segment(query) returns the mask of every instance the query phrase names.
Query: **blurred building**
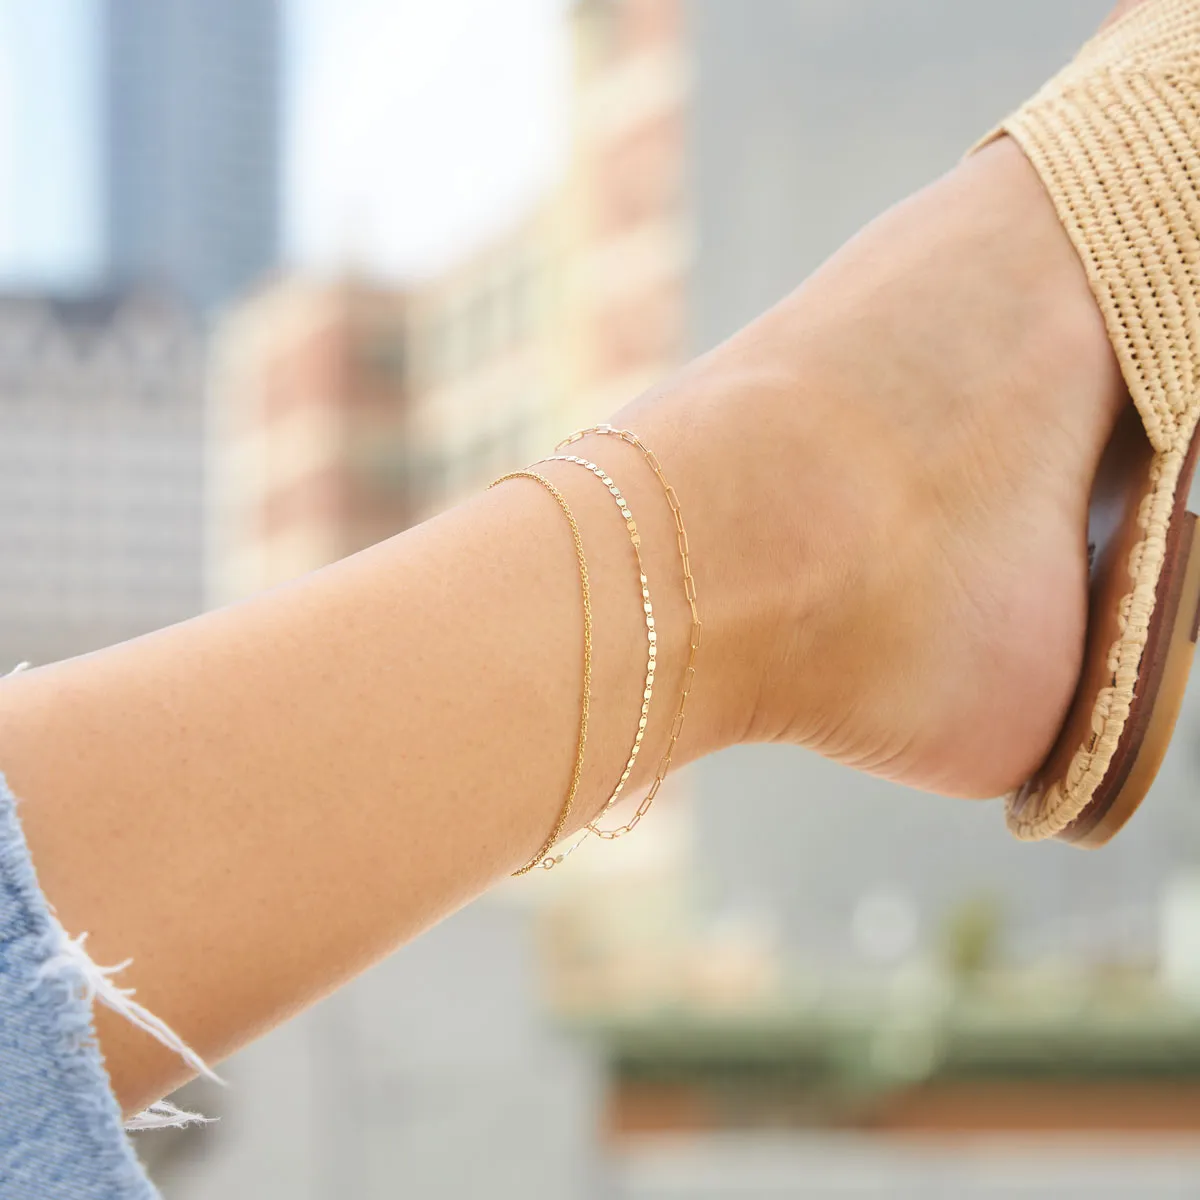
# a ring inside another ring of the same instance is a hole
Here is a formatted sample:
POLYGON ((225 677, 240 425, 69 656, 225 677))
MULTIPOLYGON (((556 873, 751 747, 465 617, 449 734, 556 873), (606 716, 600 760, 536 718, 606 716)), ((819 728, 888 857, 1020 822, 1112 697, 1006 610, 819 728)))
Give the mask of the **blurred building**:
POLYGON ((91 650, 195 614, 201 607, 203 522, 200 445, 203 433, 203 338, 188 308, 154 294, 112 292, 81 299, 33 295, 0 295, 0 561, 0 670, 26 659, 40 663, 91 650))
POLYGON ((571 419, 564 382, 571 358, 564 344, 569 324, 567 304, 568 270, 559 212, 553 204, 537 209, 504 236, 485 245, 450 270, 412 289, 408 348, 414 400, 409 423, 383 451, 378 465, 398 481, 404 480, 421 500, 414 514, 421 520, 473 493, 499 475, 539 456, 548 440, 562 435, 571 419))
POLYGON ((245 303, 222 326, 214 357, 212 397, 212 469, 210 597, 215 604, 253 592, 358 551, 434 513, 531 454, 550 429, 548 339, 544 334, 546 280, 518 233, 426 287, 403 291, 353 279, 281 281, 245 303))
POLYGON ((551 213, 539 213, 438 278, 403 290, 356 278, 280 280, 245 302, 222 323, 215 349, 213 387, 211 597, 215 603, 251 592, 348 555, 434 514, 532 456, 564 425, 559 295, 562 268, 551 213))
POLYGON ((379 470, 379 446, 389 444, 407 421, 412 391, 407 371, 406 299, 399 293, 349 280, 320 283, 292 279, 249 301, 225 327, 213 359, 211 441, 210 601, 218 604, 319 567, 373 543, 410 523, 417 501, 407 480, 379 470))
POLYGON ((573 369, 564 380, 579 420, 601 420, 678 367, 686 352, 686 290, 693 254, 685 136, 691 101, 691 60, 686 37, 683 0, 577 0, 571 10, 575 86, 570 160, 560 200, 569 258, 569 282, 566 297, 570 326, 566 344, 573 369))
POLYGON ((214 307, 228 302, 277 263, 279 236, 279 189, 281 6, 274 0, 108 0, 72 9, 100 66, 95 158, 100 174, 100 275, 87 289, 66 296, 33 288, 0 299, 0 535, 7 563, 0 598, 0 660, 44 662, 101 647, 193 615, 203 606, 206 323, 214 307))
POLYGON ((236 296, 276 265, 279 251, 280 200, 281 0, 104 0, 100 59, 103 111, 101 163, 103 204, 101 253, 106 280, 117 285, 150 283, 176 289, 206 311, 236 296))

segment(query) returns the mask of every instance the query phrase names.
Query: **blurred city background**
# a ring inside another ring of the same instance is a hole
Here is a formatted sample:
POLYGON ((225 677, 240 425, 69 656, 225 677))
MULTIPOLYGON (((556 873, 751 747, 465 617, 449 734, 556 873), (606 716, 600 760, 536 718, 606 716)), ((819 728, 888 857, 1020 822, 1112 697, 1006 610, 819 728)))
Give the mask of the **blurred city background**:
MULTIPOLYGON (((1105 14, 1109 0, 753 0, 0 0, 0 662, 51 661, 133 636, 310 570, 421 520, 617 406, 778 299, 874 213, 931 179, 1064 60, 1105 14)), ((791 1198, 1200 1198, 1200 695, 1195 690, 1153 798, 1116 842, 1098 854, 1010 841, 997 808, 921 797, 784 748, 741 748, 690 768, 633 838, 580 851, 567 869, 508 884, 226 1065, 230 1089, 187 1088, 184 1103, 222 1116, 215 1127, 139 1136, 138 1146, 169 1200, 575 1197, 602 1200, 791 1198)))

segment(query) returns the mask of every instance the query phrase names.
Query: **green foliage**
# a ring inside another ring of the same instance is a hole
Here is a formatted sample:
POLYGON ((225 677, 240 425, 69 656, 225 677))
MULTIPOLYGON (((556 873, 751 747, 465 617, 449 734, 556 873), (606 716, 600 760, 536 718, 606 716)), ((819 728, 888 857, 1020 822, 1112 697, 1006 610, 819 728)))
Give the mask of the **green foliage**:
POLYGON ((941 954, 944 964, 952 976, 960 982, 970 982, 996 962, 1003 925, 1003 916, 999 899, 992 893, 980 893, 966 897, 950 908, 946 918, 941 939, 941 954))

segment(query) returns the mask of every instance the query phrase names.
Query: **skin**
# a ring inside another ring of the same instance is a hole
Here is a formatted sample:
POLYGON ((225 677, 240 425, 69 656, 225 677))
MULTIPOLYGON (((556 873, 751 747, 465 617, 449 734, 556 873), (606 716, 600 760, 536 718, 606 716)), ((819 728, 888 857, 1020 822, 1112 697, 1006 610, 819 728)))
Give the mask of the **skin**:
MULTIPOLYGON (((997 795, 1029 776, 1054 740, 1079 674, 1086 617, 1086 512, 1091 481, 1126 394, 1082 270, 1030 166, 1004 139, 874 222, 784 302, 616 417, 656 450, 684 508, 706 632, 677 764, 743 740, 788 741, 918 787, 967 797, 997 795)), ((568 524, 537 484, 509 482, 422 526, 272 592, 112 649, 0 681, 0 753, 44 888, 69 933, 86 931, 97 962, 134 958, 122 981, 213 1063, 375 962, 530 859, 556 820, 573 766, 581 677, 579 590, 568 524)), ((545 468, 567 496, 585 533, 595 614, 593 718, 573 829, 603 806, 628 754, 642 687, 645 639, 626 531, 607 492, 584 470, 556 463, 545 468)), ((641 456, 615 439, 592 437, 574 448, 617 478, 641 527, 660 635, 660 667, 645 749, 630 787, 648 785, 666 741, 686 657, 688 627, 671 516, 641 456)), ((142 1033, 101 1009, 97 1030, 122 1107, 134 1112, 184 1081, 187 1068, 142 1033)))

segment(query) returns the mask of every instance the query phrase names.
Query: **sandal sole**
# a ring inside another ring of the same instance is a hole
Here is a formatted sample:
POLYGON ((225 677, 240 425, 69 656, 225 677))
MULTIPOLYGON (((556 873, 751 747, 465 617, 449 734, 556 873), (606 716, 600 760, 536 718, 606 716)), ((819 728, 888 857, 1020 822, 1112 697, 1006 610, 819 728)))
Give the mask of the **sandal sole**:
MULTIPOLYGON (((1123 828, 1145 799, 1165 757, 1183 703, 1200 627, 1200 539, 1197 516, 1185 509, 1200 440, 1196 438, 1188 454, 1177 489, 1146 647, 1143 651, 1134 698, 1115 753, 1091 800, 1075 819, 1054 836, 1084 848, 1101 847, 1123 828)), ((1097 696, 1094 688, 1081 689, 1074 702, 1060 744, 1069 745, 1067 730, 1078 730, 1080 719, 1089 718, 1097 696)), ((1089 654, 1106 653, 1111 633, 1107 628, 1093 636, 1089 630, 1089 654)), ((1111 558, 1107 569, 1113 573, 1124 569, 1123 552, 1111 558)), ((1126 521, 1131 521, 1137 502, 1128 505, 1126 521)), ((1074 745, 1080 744, 1076 731, 1074 745)))

